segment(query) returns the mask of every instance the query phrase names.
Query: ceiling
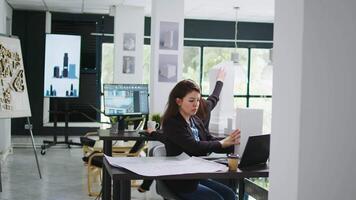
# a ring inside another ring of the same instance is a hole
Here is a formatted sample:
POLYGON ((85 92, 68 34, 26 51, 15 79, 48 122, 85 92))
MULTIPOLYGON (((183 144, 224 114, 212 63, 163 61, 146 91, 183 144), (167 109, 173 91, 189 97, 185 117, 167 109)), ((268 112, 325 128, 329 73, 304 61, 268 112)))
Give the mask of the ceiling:
MULTIPOLYGON (((194 19, 204 19, 215 20, 234 21, 236 18, 236 11, 232 8, 236 6, 241 7, 238 11, 238 21, 263 22, 274 22, 274 0, 185 0, 185 18, 194 19)), ((79 13, 108 14, 110 6, 124 4, 124 5, 143 6, 145 7, 145 16, 151 16, 151 1, 155 0, 6 0, 13 9, 18 9, 48 11, 58 12, 79 13)))

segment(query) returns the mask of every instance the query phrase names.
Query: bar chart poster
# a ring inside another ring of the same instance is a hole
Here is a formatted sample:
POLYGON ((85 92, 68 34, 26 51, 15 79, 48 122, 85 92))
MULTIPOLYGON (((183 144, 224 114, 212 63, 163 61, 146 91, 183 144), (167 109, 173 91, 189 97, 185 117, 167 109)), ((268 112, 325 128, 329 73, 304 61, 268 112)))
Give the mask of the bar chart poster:
POLYGON ((45 59, 44 96, 47 97, 61 97, 74 98, 79 97, 79 87, 80 65, 80 58, 81 38, 80 36, 72 35, 46 34, 45 59))

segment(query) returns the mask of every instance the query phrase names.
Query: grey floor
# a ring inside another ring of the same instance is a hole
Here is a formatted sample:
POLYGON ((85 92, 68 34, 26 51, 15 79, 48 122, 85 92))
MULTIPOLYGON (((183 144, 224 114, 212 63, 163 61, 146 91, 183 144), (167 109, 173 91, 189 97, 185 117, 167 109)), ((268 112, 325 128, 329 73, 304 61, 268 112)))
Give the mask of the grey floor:
MULTIPOLYGON (((1 163, 2 184, 3 190, 0 194, 0 200, 79 200, 93 200, 96 198, 87 196, 86 167, 81 160, 82 154, 81 148, 75 147, 69 149, 59 145, 48 150, 43 157, 38 150, 38 156, 42 174, 42 179, 39 178, 34 155, 32 148, 21 148, 17 147, 13 149, 13 153, 9 155, 5 161, 1 163)), ((162 199, 153 191, 147 192, 143 194, 136 191, 136 188, 132 188, 132 199, 138 199, 155 200, 162 199)), ((155 190, 153 186, 151 190, 155 190)))

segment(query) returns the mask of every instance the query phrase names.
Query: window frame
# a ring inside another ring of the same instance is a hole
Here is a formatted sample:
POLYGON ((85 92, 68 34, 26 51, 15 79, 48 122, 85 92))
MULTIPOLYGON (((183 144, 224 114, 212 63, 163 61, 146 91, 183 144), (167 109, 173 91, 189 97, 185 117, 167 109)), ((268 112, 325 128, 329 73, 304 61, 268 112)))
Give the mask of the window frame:
MULTIPOLYGON (((254 41, 249 42, 246 41, 242 42, 238 42, 238 48, 247 48, 248 52, 247 81, 247 90, 245 95, 240 95, 234 94, 234 98, 246 98, 246 106, 248 109, 250 103, 249 102, 251 98, 272 98, 272 95, 268 95, 250 94, 251 66, 251 50, 254 49, 269 49, 273 48, 273 42, 271 41, 264 41, 260 42, 254 41)), ((205 41, 200 39, 198 40, 190 39, 184 41, 184 46, 188 46, 199 47, 201 48, 200 53, 200 61, 201 59, 200 66, 200 71, 203 72, 204 68, 204 48, 207 47, 233 48, 234 48, 234 44, 235 45, 233 41, 229 42, 222 42, 218 40, 205 40, 205 41)), ((202 81, 203 75, 201 72, 200 77, 199 85, 202 86, 202 81)), ((203 92, 202 96, 207 98, 209 94, 204 94, 203 92)))

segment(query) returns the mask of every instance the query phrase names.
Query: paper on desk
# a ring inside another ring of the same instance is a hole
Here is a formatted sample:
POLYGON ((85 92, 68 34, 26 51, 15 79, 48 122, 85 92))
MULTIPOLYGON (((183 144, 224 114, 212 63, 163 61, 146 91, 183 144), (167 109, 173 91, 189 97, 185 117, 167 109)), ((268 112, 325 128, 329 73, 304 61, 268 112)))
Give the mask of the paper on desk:
POLYGON ((154 176, 177 175, 181 174, 202 173, 206 173, 222 171, 226 171, 228 170, 227 166, 197 157, 182 156, 172 157, 110 157, 105 155, 105 157, 109 163, 111 165, 115 167, 121 167, 140 175, 147 176, 154 176))

